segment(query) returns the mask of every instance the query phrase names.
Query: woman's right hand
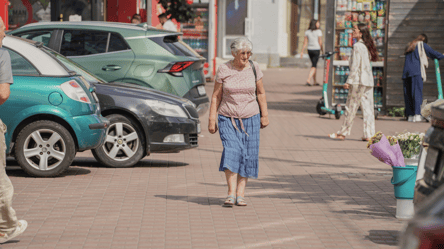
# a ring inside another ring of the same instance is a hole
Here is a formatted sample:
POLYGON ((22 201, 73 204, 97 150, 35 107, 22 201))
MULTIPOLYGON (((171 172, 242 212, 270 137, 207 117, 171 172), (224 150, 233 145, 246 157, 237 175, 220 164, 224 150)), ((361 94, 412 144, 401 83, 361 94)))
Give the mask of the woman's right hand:
POLYGON ((303 57, 303 53, 301 52, 300 58, 302 59, 303 57))
POLYGON ((351 86, 347 83, 346 82, 343 86, 344 89, 349 89, 349 86, 351 86))
POLYGON ((215 121, 211 121, 211 119, 209 122, 208 129, 211 134, 213 134, 217 132, 218 130, 218 129, 217 125, 215 121))

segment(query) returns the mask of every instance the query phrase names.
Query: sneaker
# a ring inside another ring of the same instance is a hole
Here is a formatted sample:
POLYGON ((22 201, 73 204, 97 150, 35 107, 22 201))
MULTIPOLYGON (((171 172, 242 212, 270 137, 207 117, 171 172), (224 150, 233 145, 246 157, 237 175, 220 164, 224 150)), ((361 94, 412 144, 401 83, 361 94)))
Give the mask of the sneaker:
POLYGON ((28 225, 27 221, 25 220, 19 220, 17 226, 16 230, 11 234, 10 235, 6 234, 1 234, 0 232, 0 244, 4 243, 22 234, 26 229, 28 225))
POLYGON ((408 116, 408 122, 414 122, 414 116, 408 116))
POLYGON ((423 122, 424 120, 422 116, 420 115, 415 115, 414 118, 414 122, 423 122))

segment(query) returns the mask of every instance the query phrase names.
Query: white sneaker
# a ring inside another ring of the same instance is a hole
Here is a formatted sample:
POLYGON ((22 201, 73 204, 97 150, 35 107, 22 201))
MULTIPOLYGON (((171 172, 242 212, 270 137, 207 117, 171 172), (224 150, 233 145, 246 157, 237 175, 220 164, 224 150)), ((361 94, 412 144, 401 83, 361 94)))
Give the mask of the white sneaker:
POLYGON ((414 122, 414 116, 408 116, 408 122, 414 122))
POLYGON ((413 120, 415 121, 413 122, 423 122, 424 120, 422 116, 420 115, 415 115, 413 120))
POLYGON ((11 234, 9 235, 0 233, 0 244, 4 243, 22 234, 26 229, 28 225, 27 221, 25 220, 19 220, 15 231, 11 234))

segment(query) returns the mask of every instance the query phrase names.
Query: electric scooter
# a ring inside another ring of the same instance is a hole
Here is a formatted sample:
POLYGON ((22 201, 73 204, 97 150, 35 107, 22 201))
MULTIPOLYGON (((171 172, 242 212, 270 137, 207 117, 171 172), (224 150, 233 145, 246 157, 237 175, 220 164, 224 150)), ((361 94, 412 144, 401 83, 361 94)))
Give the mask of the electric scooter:
POLYGON ((321 99, 319 100, 317 104, 316 109, 319 115, 333 114, 334 115, 336 119, 340 119, 341 115, 345 114, 340 105, 341 104, 336 104, 333 109, 329 105, 328 96, 327 91, 328 93, 329 68, 330 69, 331 58, 333 54, 338 53, 336 52, 328 52, 324 54, 320 56, 320 57, 324 59, 324 74, 323 91, 321 99))

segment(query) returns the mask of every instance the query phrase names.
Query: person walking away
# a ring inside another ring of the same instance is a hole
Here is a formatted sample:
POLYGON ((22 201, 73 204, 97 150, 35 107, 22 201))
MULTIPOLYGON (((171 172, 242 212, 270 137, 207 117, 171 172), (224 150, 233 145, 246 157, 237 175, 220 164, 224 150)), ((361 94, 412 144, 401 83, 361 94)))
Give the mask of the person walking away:
POLYGON ((316 71, 317 65, 321 51, 323 54, 322 33, 320 29, 320 24, 318 20, 313 19, 310 23, 309 28, 305 33, 305 36, 303 46, 301 53, 301 58, 303 58, 303 54, 306 47, 312 64, 307 81, 306 86, 313 86, 310 82, 313 77, 313 85, 320 85, 316 80, 316 71))
POLYGON ((353 52, 349 61, 350 69, 350 73, 346 83, 344 84, 344 88, 349 90, 349 92, 346 104, 345 119, 342 125, 341 130, 336 133, 330 134, 329 137, 340 140, 344 140, 346 136, 350 134, 352 126, 358 107, 361 106, 361 110, 363 114, 364 128, 364 135, 362 138, 363 141, 368 141, 375 133, 374 101, 373 97, 374 81, 373 79, 371 61, 378 61, 378 56, 376 48, 368 28, 365 24, 360 23, 354 27, 353 36, 358 41, 353 46, 353 52))
POLYGON ((217 71, 215 83, 211 101, 208 128, 210 133, 213 134, 219 130, 221 140, 224 148, 221 159, 219 171, 224 171, 228 187, 228 196, 222 206, 231 207, 235 204, 239 206, 246 206, 245 195, 245 188, 249 178, 258 178, 259 147, 260 137, 260 129, 267 127, 269 125, 266 95, 262 80, 263 75, 257 63, 249 60, 252 53, 253 45, 248 39, 243 37, 234 40, 230 47, 234 59, 220 66, 217 71), (216 117, 218 121, 216 125, 216 117))
POLYGON ((421 107, 423 95, 422 91, 423 89, 423 84, 426 80, 426 72, 425 70, 428 66, 428 61, 427 57, 440 60, 440 59, 444 58, 444 55, 435 51, 429 46, 427 45, 428 39, 425 34, 421 34, 414 40, 407 45, 405 52, 405 62, 402 79, 403 79, 404 90, 405 110, 406 117, 408 117, 408 122, 418 122, 423 121, 421 114, 421 107))
POLYGON ((159 21, 162 25, 164 30, 167 30, 177 32, 177 28, 175 24, 169 19, 168 19, 166 14, 164 13, 163 13, 158 16, 159 20, 159 21))
MULTIPOLYGON (((26 229, 28 224, 25 220, 21 220, 17 221, 16 213, 12 207, 13 187, 11 182, 5 171, 6 163, 6 151, 5 134, 7 128, 0 119, 0 244, 4 243, 14 238, 23 233, 26 229)), ((10 55, 5 49, 1 48, 2 42, 5 36, 6 28, 0 16, 0 107, 9 98, 10 92, 10 86, 13 82, 10 55)))
POLYGON ((135 14, 132 16, 131 23, 134 24, 140 24, 142 21, 142 19, 140 15, 139 14, 135 14))

